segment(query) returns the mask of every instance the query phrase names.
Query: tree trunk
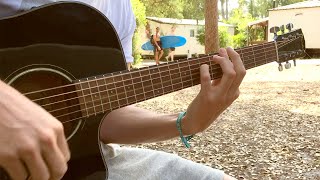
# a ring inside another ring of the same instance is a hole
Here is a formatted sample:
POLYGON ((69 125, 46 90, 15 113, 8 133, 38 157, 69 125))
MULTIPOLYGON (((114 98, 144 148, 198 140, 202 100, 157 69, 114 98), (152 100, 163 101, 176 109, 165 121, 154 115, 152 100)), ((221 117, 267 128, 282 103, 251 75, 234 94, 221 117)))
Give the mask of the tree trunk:
POLYGON ((218 15, 219 17, 218 8, 218 0, 205 0, 205 50, 206 54, 217 52, 218 52, 219 48, 219 43, 218 24, 218 15))

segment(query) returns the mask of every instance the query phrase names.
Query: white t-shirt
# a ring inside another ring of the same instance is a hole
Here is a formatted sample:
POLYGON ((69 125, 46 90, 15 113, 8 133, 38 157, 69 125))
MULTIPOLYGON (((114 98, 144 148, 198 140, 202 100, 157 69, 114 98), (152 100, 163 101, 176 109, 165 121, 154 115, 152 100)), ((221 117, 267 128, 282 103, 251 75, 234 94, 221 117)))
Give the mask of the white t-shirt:
MULTIPOLYGON (((70 1, 77 1, 85 3, 90 5, 94 7, 100 11, 105 15, 106 15, 111 22, 115 28, 117 32, 123 48, 125 56, 127 62, 133 62, 132 49, 132 42, 133 34, 135 30, 136 26, 135 18, 133 12, 130 0, 67 0, 70 1)), ((0 0, 0 17, 4 17, 8 16, 13 15, 21 11, 28 10, 34 7, 53 2, 56 2, 60 0, 0 0)))

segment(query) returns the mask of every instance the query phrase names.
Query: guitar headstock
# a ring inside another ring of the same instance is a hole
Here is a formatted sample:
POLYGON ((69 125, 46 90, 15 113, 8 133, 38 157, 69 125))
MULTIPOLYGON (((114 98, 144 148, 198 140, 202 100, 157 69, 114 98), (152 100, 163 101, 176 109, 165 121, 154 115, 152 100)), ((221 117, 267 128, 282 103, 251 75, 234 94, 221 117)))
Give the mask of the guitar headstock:
POLYGON ((306 55, 305 50, 305 41, 303 33, 301 29, 292 30, 293 25, 290 23, 285 27, 290 31, 285 33, 284 26, 282 26, 278 29, 281 29, 282 33, 281 35, 277 35, 274 39, 277 45, 278 56, 278 60, 277 61, 279 64, 279 71, 283 71, 282 63, 286 62, 285 67, 287 69, 291 68, 291 64, 287 61, 292 60, 294 61, 294 65, 296 66, 296 62, 295 59, 304 57, 306 55))

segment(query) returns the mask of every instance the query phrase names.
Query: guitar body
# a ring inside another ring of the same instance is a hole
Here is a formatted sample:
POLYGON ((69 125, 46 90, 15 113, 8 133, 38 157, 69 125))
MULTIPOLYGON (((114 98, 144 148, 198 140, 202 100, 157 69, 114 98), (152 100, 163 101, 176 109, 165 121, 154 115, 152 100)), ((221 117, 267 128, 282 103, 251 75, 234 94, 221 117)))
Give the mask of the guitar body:
MULTIPOLYGON (((75 93, 66 93, 76 88, 68 85, 76 82, 81 79, 107 73, 125 70, 126 64, 120 43, 116 32, 109 20, 103 15, 96 10, 86 5, 79 3, 60 2, 35 8, 26 13, 21 14, 3 19, 0 19, 0 79, 8 83, 23 93, 38 91, 44 89, 53 88, 51 91, 34 95, 25 95, 31 99, 38 99, 37 103, 49 111, 53 109, 65 109, 70 106, 65 100, 72 99, 75 101, 79 101, 75 93), (65 94, 66 95, 48 99, 43 98, 55 94, 65 94), (60 86, 67 86, 64 89, 53 89, 60 86)), ((63 123, 71 152, 71 158, 68 168, 68 172, 63 179, 105 179, 107 176, 107 168, 101 153, 101 149, 99 143, 99 127, 103 117, 106 113, 88 118, 73 118, 77 116, 71 112, 77 112, 81 114, 80 107, 74 106, 71 110, 67 109, 64 116, 60 116, 54 110, 50 112, 63 123)), ((5 179, 5 173, 2 169, 0 172, 0 179, 5 179)))

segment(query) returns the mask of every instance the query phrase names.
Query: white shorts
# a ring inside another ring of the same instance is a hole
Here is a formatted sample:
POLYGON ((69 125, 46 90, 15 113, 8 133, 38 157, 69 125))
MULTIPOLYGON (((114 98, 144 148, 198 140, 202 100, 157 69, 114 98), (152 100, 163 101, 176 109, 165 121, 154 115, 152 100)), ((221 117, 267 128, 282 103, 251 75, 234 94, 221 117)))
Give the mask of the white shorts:
POLYGON ((109 174, 108 180, 177 180, 223 180, 224 172, 189 160, 187 160, 176 155, 159 151, 151 150, 147 149, 133 148, 122 147, 112 144, 107 145, 103 145, 104 149, 104 154, 108 166, 108 170, 109 174))

